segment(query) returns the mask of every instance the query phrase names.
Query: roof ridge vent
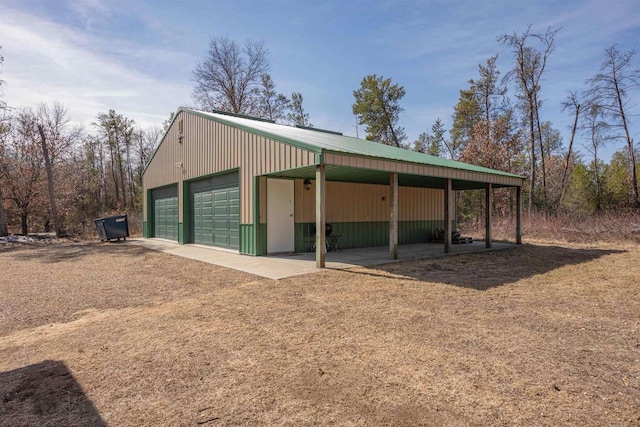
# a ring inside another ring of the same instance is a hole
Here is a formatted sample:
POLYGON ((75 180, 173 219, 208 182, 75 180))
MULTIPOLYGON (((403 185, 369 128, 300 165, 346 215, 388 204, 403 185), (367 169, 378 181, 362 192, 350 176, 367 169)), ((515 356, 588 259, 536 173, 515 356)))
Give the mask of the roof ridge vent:
POLYGON ((243 114, 230 112, 219 110, 211 109, 210 111, 211 113, 224 115, 241 118, 247 119, 264 122, 271 123, 275 124, 276 122, 273 120, 268 119, 264 118, 247 115, 243 114))
POLYGON ((297 128, 308 130, 310 130, 337 135, 342 136, 344 135, 340 132, 329 130, 314 127, 310 126, 295 125, 296 129, 297 128))

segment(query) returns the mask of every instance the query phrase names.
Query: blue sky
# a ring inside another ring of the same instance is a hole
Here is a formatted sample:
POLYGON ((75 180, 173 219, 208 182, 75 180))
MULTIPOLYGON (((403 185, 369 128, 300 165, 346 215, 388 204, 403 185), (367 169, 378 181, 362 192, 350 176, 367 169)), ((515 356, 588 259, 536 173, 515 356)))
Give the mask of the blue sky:
MULTIPOLYGON (((225 35, 242 43, 246 39, 263 40, 270 51, 272 74, 279 91, 289 95, 295 90, 303 93, 304 105, 314 125, 355 136, 355 120, 351 112, 353 93, 365 75, 374 73, 388 77, 406 89, 401 120, 410 141, 429 128, 439 116, 448 128, 460 89, 466 88, 468 79, 476 78, 478 64, 499 52, 498 66, 504 75, 510 68, 513 60, 510 52, 495 41, 501 33, 522 32, 529 23, 541 31, 549 26, 562 27, 542 85, 542 120, 551 120, 567 139, 571 118, 559 109, 568 90, 582 90, 584 81, 598 71, 604 49, 616 42, 622 51, 640 47, 640 2, 636 0, 582 1, 444 1, 247 1, 216 1, 0 0, 0 43, 5 60, 0 76, 6 83, 4 99, 12 108, 59 101, 68 108, 72 120, 89 127, 98 113, 113 109, 135 120, 142 127, 158 125, 181 105, 193 105, 191 73, 196 63, 206 55, 210 38, 225 35)), ((636 140, 640 139, 640 117, 636 117, 632 129, 636 140)), ((633 113, 640 114, 636 101, 633 113)), ((640 55, 634 59, 640 69, 640 55)), ((619 146, 609 147, 608 155, 619 146)))

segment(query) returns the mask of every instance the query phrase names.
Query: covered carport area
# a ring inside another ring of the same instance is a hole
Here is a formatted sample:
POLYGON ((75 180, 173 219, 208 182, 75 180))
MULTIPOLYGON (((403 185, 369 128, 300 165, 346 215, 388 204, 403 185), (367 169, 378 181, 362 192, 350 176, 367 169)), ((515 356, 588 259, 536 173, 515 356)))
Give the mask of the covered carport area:
POLYGON ((514 232, 516 245, 521 243, 521 189, 524 179, 517 175, 443 159, 442 165, 429 165, 422 163, 325 151, 320 155, 316 165, 272 173, 267 177, 304 179, 314 181, 315 193, 315 258, 317 268, 324 268, 326 264, 326 212, 327 208, 326 183, 330 181, 388 185, 389 191, 389 202, 388 234, 389 238, 388 257, 392 259, 398 259, 398 212, 400 187, 428 188, 442 190, 444 226, 444 253, 452 253, 452 233, 455 229, 455 191, 464 190, 485 190, 485 248, 492 248, 492 219, 491 210, 493 188, 514 187, 516 194, 516 226, 514 232))

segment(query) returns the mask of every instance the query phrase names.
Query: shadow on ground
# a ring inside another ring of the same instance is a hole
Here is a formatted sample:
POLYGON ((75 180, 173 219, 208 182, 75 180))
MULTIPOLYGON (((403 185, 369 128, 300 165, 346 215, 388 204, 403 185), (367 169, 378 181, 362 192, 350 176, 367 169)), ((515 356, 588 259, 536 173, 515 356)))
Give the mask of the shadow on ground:
MULTIPOLYGON (((626 250, 569 248, 556 246, 525 245, 507 249, 470 254, 463 254, 433 259, 412 260, 390 264, 372 266, 375 270, 416 280, 442 283, 481 291, 496 287, 549 272, 565 266, 586 263, 608 255, 628 252, 626 250)), ((350 270, 355 274, 365 274, 378 275, 372 272, 350 270)))
POLYGON ((0 373, 0 426, 43 426, 47 425, 72 426, 106 426, 94 405, 87 397, 63 362, 47 360, 42 362, 14 370, 0 373))
MULTIPOLYGON (((0 246, 0 252, 13 253, 18 259, 31 260, 37 260, 44 263, 54 263, 79 259, 89 255, 100 254, 107 256, 111 254, 126 253, 132 256, 142 255, 150 250, 137 245, 130 244, 126 241, 115 241, 113 242, 89 242, 53 244, 35 243, 13 243, 0 246)), ((109 259, 105 257, 105 264, 109 266, 109 259)))

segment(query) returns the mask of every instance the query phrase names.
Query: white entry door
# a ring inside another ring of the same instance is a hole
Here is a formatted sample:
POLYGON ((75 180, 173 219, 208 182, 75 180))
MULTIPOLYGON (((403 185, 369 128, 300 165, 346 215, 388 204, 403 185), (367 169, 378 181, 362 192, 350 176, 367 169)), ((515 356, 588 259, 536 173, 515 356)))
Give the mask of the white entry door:
POLYGON ((294 252, 294 181, 282 179, 267 179, 267 252, 271 253, 294 252))

